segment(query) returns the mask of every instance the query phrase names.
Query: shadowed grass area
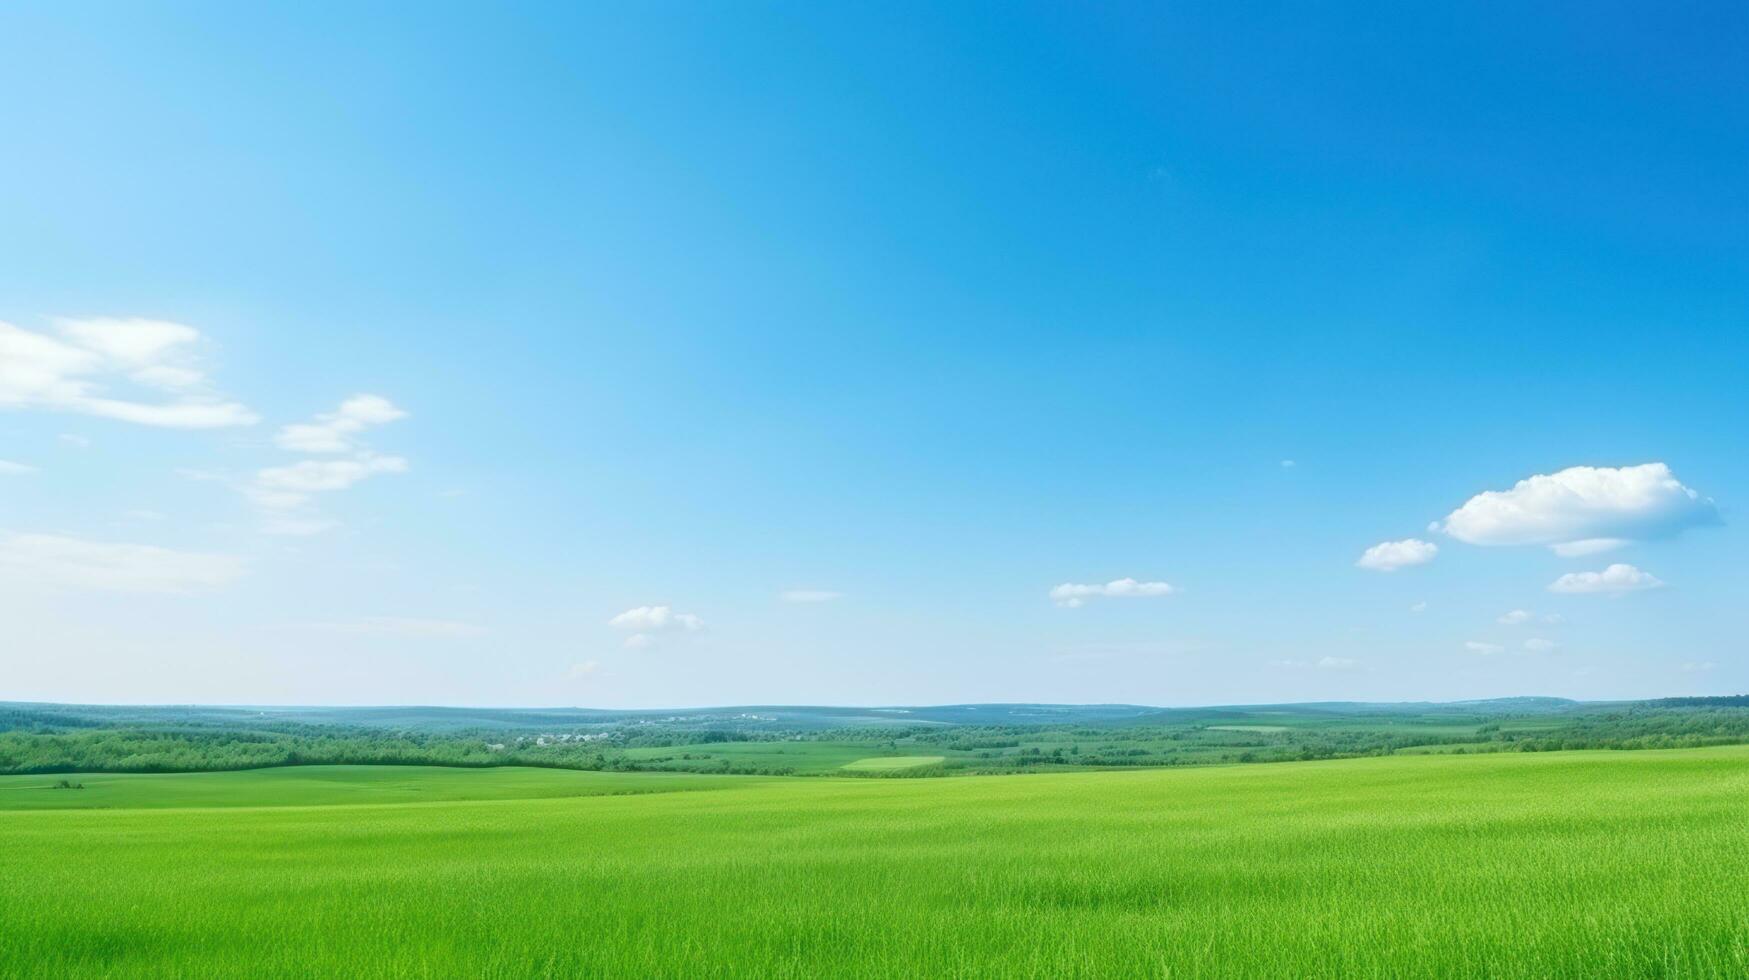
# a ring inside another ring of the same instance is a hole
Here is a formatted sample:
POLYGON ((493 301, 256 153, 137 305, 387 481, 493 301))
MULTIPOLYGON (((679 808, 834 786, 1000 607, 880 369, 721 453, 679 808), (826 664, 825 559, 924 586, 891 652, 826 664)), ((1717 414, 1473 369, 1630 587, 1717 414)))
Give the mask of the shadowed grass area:
POLYGON ((1431 756, 1216 768, 921 780, 748 780, 705 792, 290 809, 112 810, 0 813, 0 877, 6 884, 0 975, 444 975, 879 976, 968 974, 1104 976, 1743 976, 1749 960, 1749 750, 1735 747, 1667 752, 1431 756))

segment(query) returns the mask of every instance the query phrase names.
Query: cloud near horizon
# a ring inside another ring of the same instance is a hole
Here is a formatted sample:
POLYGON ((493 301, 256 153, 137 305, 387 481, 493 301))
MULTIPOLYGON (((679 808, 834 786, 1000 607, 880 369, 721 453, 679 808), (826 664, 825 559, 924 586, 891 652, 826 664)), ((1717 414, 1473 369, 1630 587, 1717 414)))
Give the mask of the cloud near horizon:
POLYGON ((1577 466, 1520 480, 1509 490, 1479 493, 1429 528, 1469 544, 1489 547, 1547 545, 1564 558, 1601 553, 1639 540, 1673 536, 1688 528, 1722 523, 1714 502, 1681 483, 1665 463, 1655 462, 1618 468, 1577 466))
POLYGON ((201 429, 254 425, 260 417, 244 405, 216 393, 193 351, 201 340, 201 332, 184 324, 141 318, 55 318, 55 333, 36 332, 0 321, 0 407, 74 413, 164 428, 201 429), (123 397, 111 393, 117 385, 129 390, 123 397))
POLYGON ((607 623, 611 628, 631 632, 624 642, 627 649, 645 649, 654 644, 656 634, 667 632, 698 632, 704 629, 704 621, 695 614, 675 612, 669 605, 651 605, 631 608, 611 618, 607 623))
POLYGON ((1102 584, 1085 584, 1063 583, 1050 590, 1049 597, 1058 606, 1066 608, 1080 608, 1088 599, 1098 597, 1125 598, 1157 597, 1169 595, 1177 591, 1175 587, 1163 581, 1141 581, 1127 577, 1102 584))

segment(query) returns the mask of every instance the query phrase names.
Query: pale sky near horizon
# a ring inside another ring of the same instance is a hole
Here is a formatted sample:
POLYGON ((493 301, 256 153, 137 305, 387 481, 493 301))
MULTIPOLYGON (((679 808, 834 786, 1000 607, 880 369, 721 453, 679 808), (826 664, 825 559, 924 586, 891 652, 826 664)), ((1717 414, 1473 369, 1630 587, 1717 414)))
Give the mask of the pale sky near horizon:
POLYGON ((657 706, 768 703, 861 704, 1028 701, 1182 704, 1738 693, 1749 688, 1749 583, 1740 506, 1749 496, 1749 9, 1727 4, 1480 10, 1468 5, 1341 4, 1271 12, 1150 4, 284 5, 26 2, 0 8, 0 295, 0 701, 657 706))

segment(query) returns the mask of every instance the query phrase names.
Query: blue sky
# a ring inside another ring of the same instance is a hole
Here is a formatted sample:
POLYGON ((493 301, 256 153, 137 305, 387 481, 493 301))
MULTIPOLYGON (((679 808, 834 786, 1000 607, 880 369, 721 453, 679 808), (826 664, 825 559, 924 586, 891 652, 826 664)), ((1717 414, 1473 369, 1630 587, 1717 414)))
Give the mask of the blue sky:
POLYGON ((1164 704, 1545 694, 1603 698, 1742 691, 1749 679, 1741 502, 1749 498, 1749 237, 1749 15, 1738 4, 1485 11, 1466 5, 1323 5, 1302 10, 1033 5, 303 5, 20 3, 0 11, 0 226, 0 583, 0 700, 649 705, 1120 700, 1164 704), (1549 546, 1596 538, 1619 546, 1565 557, 1549 546))

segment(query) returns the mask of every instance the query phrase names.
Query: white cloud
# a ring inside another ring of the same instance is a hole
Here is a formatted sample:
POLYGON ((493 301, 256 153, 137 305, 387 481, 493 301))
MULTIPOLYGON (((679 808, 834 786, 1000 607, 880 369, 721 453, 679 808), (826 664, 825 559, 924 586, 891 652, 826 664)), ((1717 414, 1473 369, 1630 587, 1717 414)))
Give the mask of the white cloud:
POLYGON ((56 334, 34 332, 0 321, 0 408, 33 409, 90 415, 152 426, 193 429, 251 425, 260 418, 245 406, 215 393, 192 353, 201 335, 191 326, 144 318, 55 319, 56 334), (150 390, 152 400, 110 394, 116 384, 150 390))
POLYGON ((264 513, 262 532, 275 535, 308 536, 332 529, 338 523, 309 510, 314 494, 342 491, 376 475, 405 473, 410 466, 403 456, 373 453, 359 442, 359 437, 367 428, 407 417, 407 413, 382 396, 361 393, 345 400, 334 412, 317 415, 315 422, 286 425, 275 436, 276 444, 289 451, 317 454, 344 454, 344 458, 310 459, 258 470, 243 491, 264 513))
POLYGON ((454 620, 377 616, 348 621, 305 624, 305 628, 326 632, 360 635, 397 636, 424 638, 464 638, 482 636, 488 631, 484 628, 473 624, 454 620))
POLYGON ((59 441, 66 445, 81 449, 88 448, 91 444, 91 440, 85 436, 74 434, 63 433, 58 436, 59 441))
POLYGON ((1525 640, 1523 644, 1524 649, 1531 652, 1547 652, 1555 649, 1558 645, 1555 641, 1539 637, 1533 637, 1525 640))
POLYGON ((1522 609, 1514 609, 1497 618, 1497 622, 1503 625, 1519 625, 1529 621, 1534 618, 1533 613, 1522 609))
POLYGON ((1292 459, 1282 459, 1280 463, 1281 468, 1288 469, 1295 468, 1297 465, 1296 461, 1292 459))
POLYGON ((1666 584, 1657 577, 1628 564, 1614 563, 1600 572, 1567 573, 1548 586, 1550 592, 1572 594, 1615 594, 1661 588, 1666 584))
POLYGON ((1083 584, 1065 583, 1050 589, 1049 598, 1058 605, 1067 608, 1081 607, 1088 598, 1098 597, 1129 598, 1166 596, 1176 591, 1172 585, 1162 581, 1145 582, 1126 577, 1103 584, 1083 584))
POLYGON ((1274 659, 1267 662, 1268 666, 1295 670, 1313 668, 1328 670, 1350 670, 1358 668, 1360 664, 1358 660, 1350 658, 1331 656, 1325 656, 1314 662, 1296 659, 1274 659))
POLYGON ((1521 480, 1508 491, 1489 491, 1476 495, 1432 528, 1467 543, 1486 546, 1549 545, 1564 557, 1593 554, 1636 540, 1673 535, 1689 527, 1720 523, 1714 502, 1680 483, 1663 462, 1616 468, 1579 466, 1521 480))
POLYGON ((367 428, 406 418, 407 413, 379 395, 362 394, 346 399, 334 412, 318 415, 314 422, 285 425, 274 437, 278 447, 291 451, 318 454, 351 452, 357 449, 356 436, 367 428))
POLYGON ((1396 541, 1386 541, 1368 548, 1356 562, 1357 567, 1384 572, 1393 572, 1401 568, 1424 564, 1433 560, 1439 550, 1436 544, 1412 538, 1396 541))
POLYGON ((38 467, 6 460, 0 460, 0 476, 8 476, 31 475, 38 472, 38 467))
MULTIPOLYGON (((265 468, 257 472, 255 485, 273 495, 286 494, 298 497, 300 504, 309 494, 344 490, 367 478, 380 474, 405 472, 409 465, 404 457, 365 455, 355 459, 335 460, 306 460, 285 466, 265 468)), ((291 499, 274 497, 283 504, 291 499)))
POLYGON ((1692 673, 1697 672, 1709 672, 1716 668, 1716 663, 1711 661, 1691 661, 1683 663, 1680 669, 1684 672, 1692 673))
POLYGON ((1425 612, 1429 608, 1429 604, 1425 600, 1414 603, 1410 606, 1409 611, 1415 614, 1420 614, 1425 612))
POLYGON ((1541 617, 1544 623, 1550 625, 1559 625, 1566 622, 1565 617, 1558 613, 1549 613, 1541 617))
POLYGON ((704 624, 700 617, 689 613, 676 613, 668 605, 634 607, 613 617, 608 623, 609 627, 640 633, 649 633, 669 631, 695 632, 704 629, 704 624))
POLYGON ((243 563, 233 556, 183 551, 148 545, 106 543, 59 535, 0 532, 0 580, 12 585, 138 593, 187 594, 225 586, 243 574, 243 563))
POLYGON ((1494 643, 1473 640, 1464 642, 1464 648, 1471 652, 1483 655, 1495 655, 1503 652, 1505 647, 1494 643))
POLYGON ((649 648, 654 642, 654 637, 646 633, 634 633, 627 637, 623 644, 625 648, 633 650, 641 650, 649 648))
POLYGON ((843 593, 835 591, 825 590, 796 589, 780 592, 779 597, 781 601, 792 603, 816 603, 833 601, 843 597, 843 593))
POLYGON ((574 680, 585 678, 598 672, 600 668, 600 662, 591 660, 573 665, 568 672, 569 678, 574 680))

